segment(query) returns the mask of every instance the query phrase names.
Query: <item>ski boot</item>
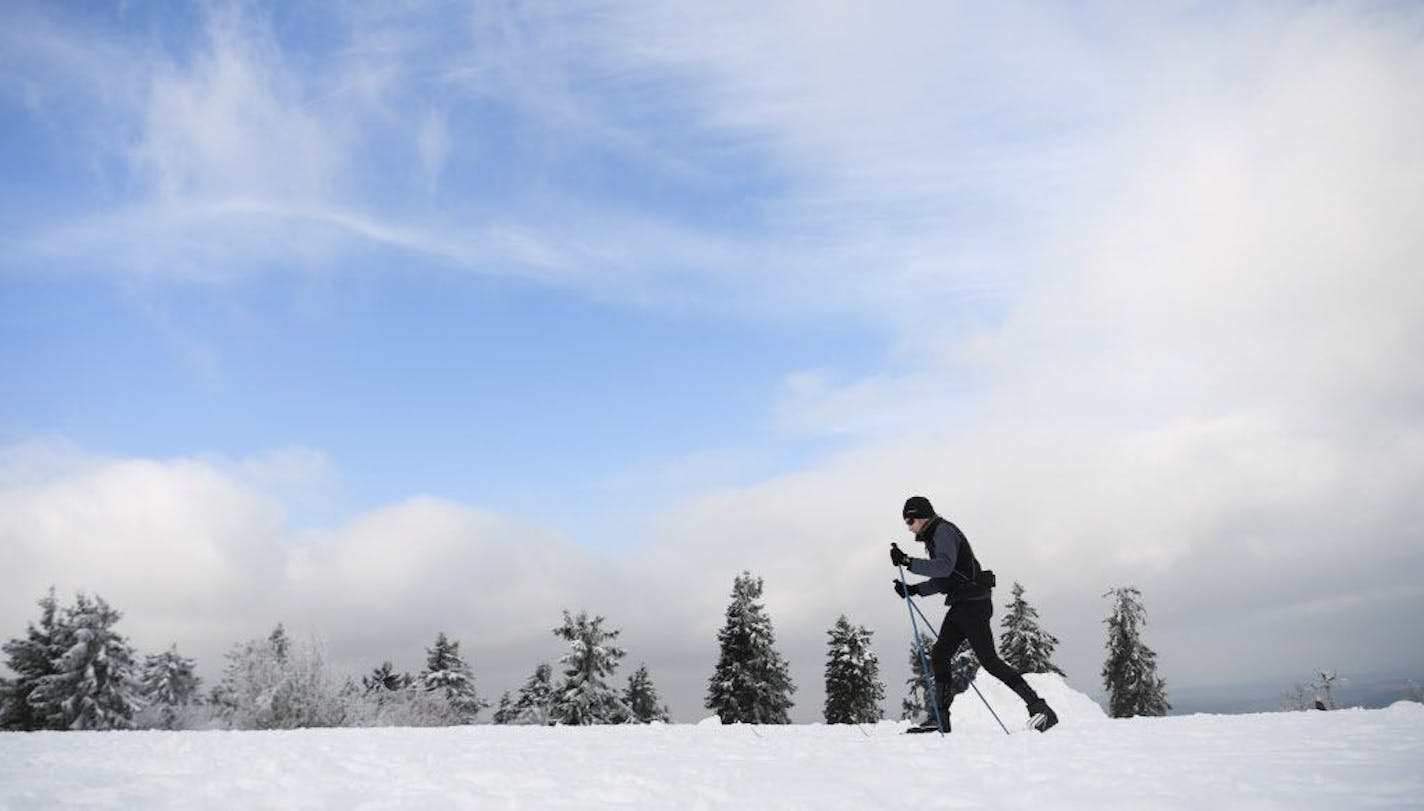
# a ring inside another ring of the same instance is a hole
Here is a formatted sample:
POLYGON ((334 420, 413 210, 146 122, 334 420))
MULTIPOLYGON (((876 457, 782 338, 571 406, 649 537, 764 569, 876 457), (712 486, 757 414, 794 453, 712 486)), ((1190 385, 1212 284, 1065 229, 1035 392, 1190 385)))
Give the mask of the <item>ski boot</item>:
MULTIPOLYGON (((906 734, 918 734, 939 732, 941 731, 932 710, 928 716, 917 725, 912 726, 905 730, 906 734)), ((943 733, 948 733, 950 730, 949 718, 945 716, 943 733)))
POLYGON ((925 719, 918 724, 907 729, 906 734, 917 734, 937 732, 942 732, 946 734, 950 732, 950 709, 954 696, 954 692, 951 685, 946 685, 946 689, 939 691, 941 696, 939 717, 943 722, 943 729, 937 724, 935 709, 931 706, 927 711, 925 719))
POLYGON ((1045 732, 1058 723, 1056 714, 1043 698, 1037 698, 1027 704, 1027 711, 1029 715, 1028 727, 1041 732, 1045 732))

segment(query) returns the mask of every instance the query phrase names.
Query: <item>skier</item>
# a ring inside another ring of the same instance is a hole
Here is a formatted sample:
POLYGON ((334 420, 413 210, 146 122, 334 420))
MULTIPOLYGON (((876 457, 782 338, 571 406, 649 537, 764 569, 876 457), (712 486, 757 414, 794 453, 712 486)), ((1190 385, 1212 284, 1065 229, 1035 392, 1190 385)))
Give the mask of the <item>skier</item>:
MULTIPOLYGON (((949 708, 953 699, 951 663, 961 644, 967 639, 983 668, 1009 687, 1026 702, 1030 728, 1046 731, 1057 723, 1057 715, 1016 670, 1002 661, 996 650, 990 625, 993 608, 991 591, 995 581, 992 572, 982 571, 966 537, 954 524, 936 514, 929 500, 922 496, 913 496, 905 502, 902 514, 908 529, 926 549, 928 558, 912 558, 892 542, 890 553, 891 563, 931 579, 908 585, 908 594, 918 596, 943 593, 948 610, 931 653, 931 667, 938 696, 929 696, 930 700, 938 700, 945 733, 950 731, 949 708)), ((939 732, 932 706, 926 719, 909 732, 939 732)), ((902 598, 906 597, 906 584, 897 578, 893 590, 902 598)))

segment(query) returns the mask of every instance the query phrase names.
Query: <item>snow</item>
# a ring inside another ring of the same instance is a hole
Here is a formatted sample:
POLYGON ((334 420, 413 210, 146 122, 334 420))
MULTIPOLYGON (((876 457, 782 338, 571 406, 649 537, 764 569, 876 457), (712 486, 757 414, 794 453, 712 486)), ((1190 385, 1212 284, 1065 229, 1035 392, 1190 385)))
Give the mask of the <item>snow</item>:
MULTIPOLYGON (((735 807, 844 808, 897 806, 1047 808, 1312 808, 1424 806, 1424 705, 1403 702, 1386 709, 1112 720, 1055 676, 1029 677, 1056 708, 1063 723, 1047 734, 1019 731, 1006 737, 971 691, 957 698, 952 735, 903 735, 900 721, 857 726, 769 726, 685 724, 609 727, 457 727, 438 729, 348 729, 248 732, 0 733, 0 809, 27 809, 74 806, 247 808, 412 807, 735 807)), ((990 678, 979 685, 1012 730, 1022 730, 1023 706, 990 678)))

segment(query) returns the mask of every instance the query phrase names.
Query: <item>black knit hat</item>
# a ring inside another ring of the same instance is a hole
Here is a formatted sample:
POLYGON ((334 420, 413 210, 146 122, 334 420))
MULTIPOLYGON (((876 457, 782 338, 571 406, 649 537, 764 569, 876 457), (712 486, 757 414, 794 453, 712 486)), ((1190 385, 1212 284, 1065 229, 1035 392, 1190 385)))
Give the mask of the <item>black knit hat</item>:
POLYGON ((932 518, 936 515, 930 502, 926 497, 920 496, 911 496, 905 503, 902 512, 903 519, 932 518))

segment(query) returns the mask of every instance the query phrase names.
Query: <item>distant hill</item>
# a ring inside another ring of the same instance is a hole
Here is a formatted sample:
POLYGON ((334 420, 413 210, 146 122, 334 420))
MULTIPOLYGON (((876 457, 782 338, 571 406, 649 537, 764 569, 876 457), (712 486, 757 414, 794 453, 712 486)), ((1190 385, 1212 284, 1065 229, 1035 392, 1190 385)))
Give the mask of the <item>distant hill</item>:
MULTIPOLYGON (((1283 696, 1293 687, 1296 681, 1306 682, 1307 676, 1294 681, 1285 679, 1223 685, 1191 686, 1176 687, 1169 683, 1169 700, 1173 706, 1172 715, 1180 715, 1199 713, 1232 714, 1275 711, 1281 709, 1283 696)), ((1398 678, 1375 677, 1347 678, 1334 689, 1336 701, 1339 707, 1384 708, 1400 700, 1419 697, 1410 693, 1424 683, 1424 676, 1413 680, 1398 678)))

